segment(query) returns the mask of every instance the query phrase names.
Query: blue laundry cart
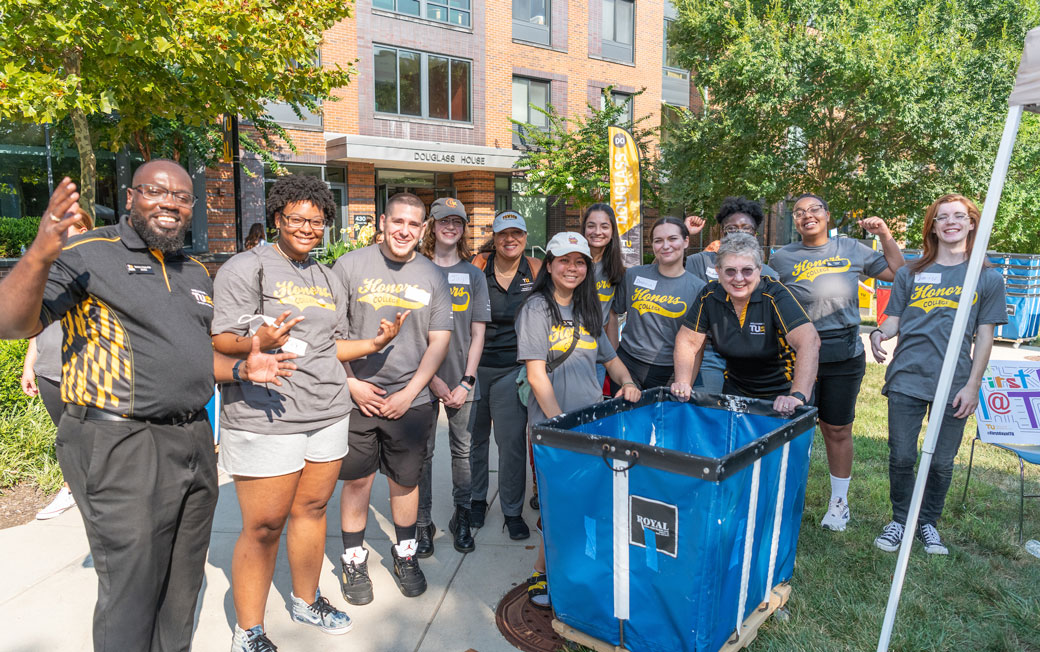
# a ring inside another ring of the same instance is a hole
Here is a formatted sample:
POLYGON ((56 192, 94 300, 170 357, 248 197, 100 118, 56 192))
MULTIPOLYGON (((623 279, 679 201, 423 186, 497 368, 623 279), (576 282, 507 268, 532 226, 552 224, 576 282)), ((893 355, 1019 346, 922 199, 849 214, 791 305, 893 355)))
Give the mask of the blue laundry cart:
POLYGON ((600 641, 634 651, 672 652, 679 651, 715 652, 740 633, 741 624, 761 603, 769 601, 772 589, 792 578, 817 410, 803 406, 789 419, 774 413, 771 402, 695 392, 690 402, 678 402, 665 387, 645 391, 639 403, 611 400, 540 423, 531 429, 540 500, 550 596, 557 620, 600 641))

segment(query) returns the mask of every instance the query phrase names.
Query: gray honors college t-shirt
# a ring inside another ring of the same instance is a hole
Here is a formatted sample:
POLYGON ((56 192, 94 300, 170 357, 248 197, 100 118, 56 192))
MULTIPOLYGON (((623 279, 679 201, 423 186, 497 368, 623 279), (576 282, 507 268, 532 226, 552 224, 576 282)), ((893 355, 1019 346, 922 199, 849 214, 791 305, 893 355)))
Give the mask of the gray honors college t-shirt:
MULTIPOLYGON (((571 353, 562 364, 548 375, 560 409, 567 412, 599 402, 602 397, 602 387, 599 383, 595 365, 615 359, 616 354, 602 330, 598 339, 594 337, 582 326, 579 331, 579 340, 571 353)), ((548 305, 543 296, 533 296, 519 310, 517 319, 518 349, 517 361, 523 363, 528 360, 544 360, 549 362, 559 357, 569 348, 574 337, 573 312, 571 305, 559 306, 563 324, 554 326, 548 305)), ((533 425, 546 419, 532 391, 528 404, 528 424, 533 425)))
MULTIPOLYGON (((860 324, 858 282, 860 273, 875 278, 889 267, 884 255, 853 239, 833 238, 820 247, 809 247, 800 242, 790 244, 773 253, 769 262, 781 274, 780 279, 792 292, 825 340, 825 331, 846 329, 860 324)), ((863 342, 857 336, 853 344, 855 349, 848 358, 863 354, 863 342)))
POLYGON ((626 272, 624 288, 620 288, 615 307, 615 312, 627 315, 622 335, 622 345, 628 353, 641 362, 670 367, 673 363, 674 342, 685 315, 706 284, 687 271, 675 278, 662 275, 656 263, 630 268, 626 272))
POLYGON ((615 298, 617 293, 618 287, 610 284, 609 280, 605 278, 603 268, 603 261, 595 262, 593 271, 597 294, 602 312, 602 322, 604 327, 606 327, 610 310, 614 307, 615 298))
MULTIPOLYGON (((917 273, 912 272, 909 265, 900 268, 896 273, 889 302, 884 313, 899 318, 898 341, 887 369, 883 395, 893 391, 927 401, 934 400, 936 384, 941 370, 967 270, 968 262, 956 266, 932 265, 917 273)), ((961 346, 949 397, 950 403, 968 380, 972 363, 971 348, 976 330, 982 324, 1007 324, 1006 298, 1003 277, 994 268, 983 268, 961 346)))
MULTIPOLYGON (((389 395, 402 389, 411 379, 428 347, 429 331, 453 331, 451 297, 446 278, 434 263, 416 252, 409 262, 402 263, 390 260, 383 255, 378 244, 346 253, 334 265, 333 272, 347 290, 347 321, 349 339, 371 338, 376 334, 381 319, 394 320, 397 313, 411 310, 397 337, 379 352, 350 362, 355 377, 384 389, 389 395)), ((430 391, 424 386, 412 403, 413 407, 430 401, 430 391)))
POLYGON ((253 317, 263 304, 263 314, 275 318, 287 311, 291 313, 286 321, 301 315, 305 318, 291 329, 290 335, 307 343, 305 352, 293 361, 298 368, 278 386, 273 384, 231 383, 222 385, 221 426, 263 434, 293 434, 322 428, 341 420, 349 413, 351 406, 344 368, 336 356, 336 339, 343 339, 346 314, 345 292, 330 270, 310 258, 302 268, 288 261, 273 245, 255 248, 235 255, 221 267, 214 281, 214 314, 211 330, 212 334, 229 333, 245 335, 265 323, 257 316, 246 324, 239 323, 242 317, 253 317))
MULTIPOLYGON (((468 262, 462 261, 450 267, 438 267, 446 278, 450 291, 452 304, 453 328, 447 355, 436 375, 452 389, 456 387, 465 373, 466 364, 472 340, 471 326, 473 322, 489 322, 491 318, 490 302, 485 272, 468 262)), ((468 395, 467 401, 480 399, 478 383, 468 395)))

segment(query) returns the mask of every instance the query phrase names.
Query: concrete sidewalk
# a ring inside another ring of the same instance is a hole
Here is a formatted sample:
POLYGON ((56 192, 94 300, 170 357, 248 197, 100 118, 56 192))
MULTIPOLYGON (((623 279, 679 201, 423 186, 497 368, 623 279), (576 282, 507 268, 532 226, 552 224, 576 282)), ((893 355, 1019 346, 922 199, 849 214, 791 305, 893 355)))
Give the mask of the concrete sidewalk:
MULTIPOLYGON (((326 557, 320 582, 321 593, 350 615, 355 627, 344 636, 330 636, 290 621, 287 608, 291 587, 283 537, 266 613, 266 628, 273 642, 285 652, 340 649, 355 652, 433 652, 448 651, 507 652, 515 650, 500 634, 495 624, 495 609, 502 596, 529 575, 536 554, 537 534, 533 531, 538 512, 525 511, 525 518, 532 529, 532 538, 514 543, 503 530, 503 517, 497 503, 497 474, 492 471, 487 525, 476 533, 476 551, 465 555, 454 550, 446 527, 452 512, 450 466, 446 421, 442 418, 438 425, 434 475, 434 521, 437 527, 435 556, 420 562, 430 586, 424 595, 410 600, 400 593, 391 575, 390 547, 393 534, 386 480, 381 474, 376 478, 367 532, 370 575, 375 586, 375 601, 360 608, 344 603, 338 581, 340 552, 339 486, 329 509, 326 557)), ((0 628, 4 652, 67 652, 91 650, 91 622, 97 587, 80 513, 74 508, 59 517, 0 531, 0 628)), ((230 566, 233 547, 242 523, 231 478, 222 476, 203 588, 197 611, 193 650, 224 652, 230 648, 234 619, 230 585, 230 566)), ((497 468, 493 444, 491 468, 497 468)))

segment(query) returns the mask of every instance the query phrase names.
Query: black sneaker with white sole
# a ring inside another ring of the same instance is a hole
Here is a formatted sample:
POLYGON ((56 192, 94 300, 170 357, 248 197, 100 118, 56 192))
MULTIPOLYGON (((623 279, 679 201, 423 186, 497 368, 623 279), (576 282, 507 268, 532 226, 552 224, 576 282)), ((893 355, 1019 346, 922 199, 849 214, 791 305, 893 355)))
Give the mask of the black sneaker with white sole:
POLYGON ((880 549, 889 552, 894 552, 899 549, 904 533, 904 525, 894 521, 892 521, 885 526, 882 533, 874 540, 875 546, 880 549))
POLYGON ((341 556, 341 589, 344 599, 350 604, 359 606, 371 603, 374 598, 373 584, 369 576, 367 567, 368 551, 365 550, 364 559, 349 558, 345 554, 341 556))
POLYGON ((391 544, 391 552, 394 564, 393 575, 403 595, 407 597, 416 597, 424 593, 427 588, 427 581, 419 566, 418 559, 413 555, 399 556, 395 545, 391 544))
POLYGON ((949 551, 947 547, 942 541, 935 526, 931 524, 923 524, 918 527, 916 538, 921 541, 927 554, 940 555, 948 555, 949 551))

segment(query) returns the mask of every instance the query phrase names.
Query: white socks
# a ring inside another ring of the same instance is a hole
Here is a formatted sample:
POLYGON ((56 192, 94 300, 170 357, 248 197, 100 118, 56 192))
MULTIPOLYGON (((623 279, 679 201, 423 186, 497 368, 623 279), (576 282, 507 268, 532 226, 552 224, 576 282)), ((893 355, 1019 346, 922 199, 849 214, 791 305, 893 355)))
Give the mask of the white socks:
POLYGON ((358 546, 352 548, 346 549, 343 555, 343 560, 347 563, 355 562, 357 563, 366 562, 368 555, 368 551, 362 546, 358 546))
POLYGON ((417 548, 417 541, 414 539, 406 539, 395 545, 395 549, 399 557, 405 557, 414 556, 417 548))
POLYGON ((847 495, 851 477, 840 478, 830 475, 831 489, 831 501, 837 498, 841 498, 847 505, 848 501, 847 495))

